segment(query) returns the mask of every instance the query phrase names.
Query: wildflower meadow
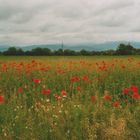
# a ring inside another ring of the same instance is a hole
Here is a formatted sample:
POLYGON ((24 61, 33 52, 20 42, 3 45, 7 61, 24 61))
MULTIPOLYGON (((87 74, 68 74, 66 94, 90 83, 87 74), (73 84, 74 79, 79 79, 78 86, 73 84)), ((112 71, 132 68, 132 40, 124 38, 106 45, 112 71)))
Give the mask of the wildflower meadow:
POLYGON ((49 57, 1 57, 0 58, 0 140, 139 140, 140 138, 140 57, 136 56, 125 56, 121 57, 113 56, 100 56, 86 57, 82 56, 72 57, 59 57, 55 56, 49 57))

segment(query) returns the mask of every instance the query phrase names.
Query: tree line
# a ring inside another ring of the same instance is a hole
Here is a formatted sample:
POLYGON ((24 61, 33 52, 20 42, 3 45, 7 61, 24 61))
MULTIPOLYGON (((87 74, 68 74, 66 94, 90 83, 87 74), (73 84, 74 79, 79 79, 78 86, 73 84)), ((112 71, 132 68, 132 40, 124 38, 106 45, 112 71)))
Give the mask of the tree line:
POLYGON ((3 52, 0 52, 1 55, 10 56, 74 56, 83 55, 87 56, 98 55, 140 55, 140 49, 136 48, 135 48, 130 44, 121 44, 123 43, 119 44, 119 45, 116 50, 112 50, 98 51, 88 51, 85 49, 79 50, 81 51, 76 51, 68 49, 63 50, 63 49, 54 50, 52 51, 51 49, 47 48, 35 48, 29 51, 24 51, 20 48, 13 47, 7 48, 9 49, 3 52))

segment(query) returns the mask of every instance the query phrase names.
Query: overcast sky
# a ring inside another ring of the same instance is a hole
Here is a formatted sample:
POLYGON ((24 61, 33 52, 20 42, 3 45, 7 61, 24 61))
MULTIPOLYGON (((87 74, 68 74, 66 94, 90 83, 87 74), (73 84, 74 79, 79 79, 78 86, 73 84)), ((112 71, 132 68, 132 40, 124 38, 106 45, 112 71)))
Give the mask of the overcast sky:
POLYGON ((62 41, 62 40, 66 43, 94 42, 119 41, 119 40, 132 41, 140 41, 140 0, 0 0, 0 44, 19 45, 35 44, 58 43, 62 41))

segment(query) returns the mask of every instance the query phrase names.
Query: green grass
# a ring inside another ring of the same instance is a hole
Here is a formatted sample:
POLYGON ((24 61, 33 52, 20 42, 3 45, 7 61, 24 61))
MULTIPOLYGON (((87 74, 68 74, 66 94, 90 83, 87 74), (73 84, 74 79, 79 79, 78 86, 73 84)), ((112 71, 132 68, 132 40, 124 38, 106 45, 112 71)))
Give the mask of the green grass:
POLYGON ((127 139, 134 140, 139 140, 140 136, 139 129, 140 131, 140 119, 139 121, 140 114, 139 99, 133 99, 131 90, 128 95, 123 95, 122 89, 126 87, 129 88, 133 85, 140 87, 140 64, 139 66, 140 56, 102 56, 86 57, 82 56, 74 57, 14 57, 8 57, 0 56, 0 95, 5 97, 5 102, 0 104, 0 139, 9 140, 60 140, 58 139, 67 140, 114 140, 123 140, 127 139), (106 101, 104 98, 105 95, 110 95, 113 99, 106 101), (42 94, 43 89, 52 91, 47 95, 42 94), (113 107, 113 103, 117 101, 121 104, 117 107, 113 107), (42 81, 38 83, 34 83, 33 78, 42 81), (90 99, 93 95, 95 97, 95 101, 90 99), (63 92, 66 92, 66 97, 63 97, 63 92), (81 90, 76 90, 79 86, 81 90), (74 78, 75 82, 71 82, 74 78), (18 88, 22 88, 21 92, 18 88))

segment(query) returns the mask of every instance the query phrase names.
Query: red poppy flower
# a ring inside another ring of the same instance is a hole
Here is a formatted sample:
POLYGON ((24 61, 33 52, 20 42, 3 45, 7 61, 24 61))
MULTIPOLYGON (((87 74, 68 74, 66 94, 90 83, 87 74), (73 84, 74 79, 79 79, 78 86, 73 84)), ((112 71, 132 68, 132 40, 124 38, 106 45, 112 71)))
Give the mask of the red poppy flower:
POLYGON ((80 81, 80 78, 77 76, 75 76, 70 79, 72 83, 80 81))
POLYGON ((138 92, 139 88, 136 86, 132 85, 131 88, 132 92, 136 92, 134 93, 138 92))
POLYGON ((118 101, 116 101, 113 103, 113 107, 117 107, 116 108, 120 106, 120 102, 118 101))
POLYGON ((50 89, 43 89, 42 92, 42 94, 47 95, 48 95, 52 92, 51 91, 50 89))
POLYGON ((132 98, 136 99, 140 99, 140 96, 137 92, 132 94, 132 98))
POLYGON ((87 76, 83 76, 82 80, 88 82, 89 81, 89 77, 87 76))
POLYGON ((103 100, 111 100, 112 98, 113 97, 109 95, 105 95, 103 98, 105 99, 103 100))
POLYGON ((121 91, 125 94, 128 94, 129 93, 129 89, 127 88, 125 88, 121 91))
POLYGON ((62 97, 67 97, 67 92, 64 90, 62 90, 61 93, 62 97))
POLYGON ((0 95, 0 104, 3 104, 5 100, 5 97, 2 95, 0 95))
POLYGON ((18 93, 23 93, 23 88, 21 87, 18 88, 18 93))
POLYGON ((36 84, 40 84, 41 83, 41 79, 33 79, 33 82, 36 84))
POLYGON ((77 91, 81 91, 81 87, 79 85, 77 88, 77 91))
POLYGON ((61 100, 61 96, 59 95, 55 95, 55 97, 57 101, 61 100))
POLYGON ((96 96, 91 96, 91 101, 94 102, 96 101, 96 96))

